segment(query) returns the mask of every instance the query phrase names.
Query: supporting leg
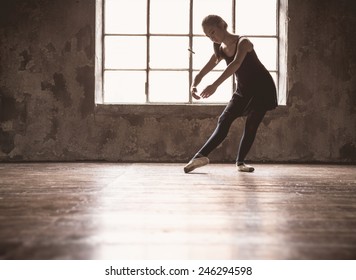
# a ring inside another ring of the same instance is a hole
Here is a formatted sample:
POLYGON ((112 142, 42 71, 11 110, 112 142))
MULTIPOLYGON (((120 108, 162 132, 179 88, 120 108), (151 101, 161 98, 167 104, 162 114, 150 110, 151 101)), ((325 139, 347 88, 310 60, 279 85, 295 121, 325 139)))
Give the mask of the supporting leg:
POLYGON ((250 172, 254 171, 254 168, 250 166, 245 165, 244 162, 245 158, 250 150, 255 139, 255 138, 258 128, 264 117, 266 112, 264 111, 260 112, 256 111, 253 111, 247 116, 243 135, 240 144, 237 158, 237 162, 238 170, 241 171, 250 172))

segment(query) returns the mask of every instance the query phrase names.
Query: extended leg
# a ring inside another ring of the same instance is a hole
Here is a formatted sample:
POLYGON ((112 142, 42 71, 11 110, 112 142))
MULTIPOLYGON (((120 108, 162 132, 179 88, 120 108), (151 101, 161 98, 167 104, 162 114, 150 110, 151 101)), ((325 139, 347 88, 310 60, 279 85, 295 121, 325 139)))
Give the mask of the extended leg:
POLYGON ((205 157, 209 155, 213 150, 221 144, 228 134, 230 128, 232 123, 235 119, 235 117, 229 113, 224 112, 219 118, 216 129, 215 130, 207 141, 197 154, 198 155, 205 156, 205 157))
POLYGON ((234 119, 228 114, 224 112, 219 118, 217 126, 215 130, 211 136, 204 145, 194 157, 190 161, 184 168, 184 173, 188 173, 192 171, 197 168, 201 167, 208 164, 209 160, 207 157, 210 153, 212 151, 225 139, 228 133, 230 127, 234 119))

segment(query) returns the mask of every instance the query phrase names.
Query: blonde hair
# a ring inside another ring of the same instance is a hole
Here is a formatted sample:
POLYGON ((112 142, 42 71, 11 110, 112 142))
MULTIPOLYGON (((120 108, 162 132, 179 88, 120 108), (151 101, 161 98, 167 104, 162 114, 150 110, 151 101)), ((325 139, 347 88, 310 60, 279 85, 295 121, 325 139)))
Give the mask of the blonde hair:
MULTIPOLYGON (((202 22, 202 27, 210 26, 214 26, 219 27, 223 26, 223 27, 226 31, 228 27, 228 25, 225 20, 221 17, 217 15, 209 15, 205 17, 202 22)), ((216 59, 217 64, 221 58, 222 58, 220 50, 220 45, 215 43, 214 44, 214 52, 216 59)))
POLYGON ((202 24, 203 27, 208 25, 220 27, 219 26, 222 24, 225 30, 227 29, 228 25, 224 19, 217 15, 208 15, 203 19, 202 24))

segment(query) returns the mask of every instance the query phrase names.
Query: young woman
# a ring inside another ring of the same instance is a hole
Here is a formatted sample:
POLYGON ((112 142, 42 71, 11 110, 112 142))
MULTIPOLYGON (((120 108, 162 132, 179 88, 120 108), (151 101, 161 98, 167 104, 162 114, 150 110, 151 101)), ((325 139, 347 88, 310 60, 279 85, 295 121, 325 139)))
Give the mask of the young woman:
POLYGON ((214 15, 210 15, 203 19, 202 25, 205 35, 213 41, 214 45, 214 53, 206 64, 195 77, 191 87, 191 94, 195 99, 206 98, 210 97, 225 80, 235 73, 237 80, 237 89, 223 112, 219 117, 216 129, 205 144, 183 169, 185 173, 190 172, 209 163, 208 155, 226 138, 230 127, 234 120, 239 117, 246 116, 245 128, 240 144, 236 161, 237 170, 244 172, 254 172, 254 167, 245 164, 245 158, 249 151, 254 141, 257 130, 267 111, 277 107, 277 101, 275 84, 271 76, 258 58, 254 50, 253 45, 248 38, 239 36, 228 32, 227 28, 227 24, 220 16, 214 15), (198 95, 197 87, 201 81, 203 77, 207 74, 223 59, 227 62, 227 67, 215 82, 207 87, 198 95))

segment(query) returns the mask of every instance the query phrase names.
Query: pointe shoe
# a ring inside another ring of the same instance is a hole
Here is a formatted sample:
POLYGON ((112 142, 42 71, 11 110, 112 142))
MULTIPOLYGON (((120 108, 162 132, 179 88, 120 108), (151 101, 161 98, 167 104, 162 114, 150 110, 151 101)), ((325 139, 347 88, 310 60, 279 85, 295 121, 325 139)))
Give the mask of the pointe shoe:
POLYGON ((253 172, 255 170, 254 167, 250 166, 251 165, 247 165, 244 163, 240 164, 236 164, 238 171, 243 172, 253 172))
POLYGON ((188 173, 194 170, 195 169, 206 165, 209 164, 209 159, 206 157, 200 157, 198 158, 194 158, 191 160, 189 162, 184 168, 184 172, 187 173, 188 173))

